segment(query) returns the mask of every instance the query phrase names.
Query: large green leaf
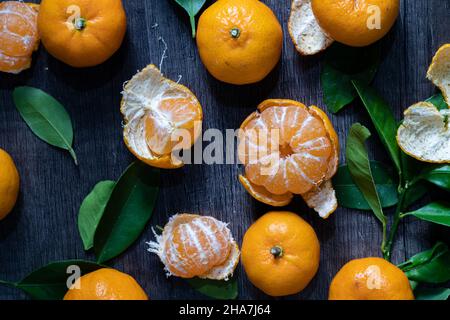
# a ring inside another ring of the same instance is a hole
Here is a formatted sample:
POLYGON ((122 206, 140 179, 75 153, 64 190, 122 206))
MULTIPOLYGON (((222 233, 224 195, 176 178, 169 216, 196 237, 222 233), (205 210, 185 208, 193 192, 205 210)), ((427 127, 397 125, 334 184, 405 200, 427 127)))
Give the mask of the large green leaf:
POLYGON ((404 216, 412 215, 422 220, 439 224, 446 226, 450 226, 450 204, 442 202, 433 202, 421 208, 411 212, 409 212, 403 215, 404 216))
POLYGON ((425 170, 421 175, 422 178, 446 190, 450 191, 450 165, 439 165, 425 170))
POLYGON ((354 182, 358 187, 370 207, 380 222, 385 226, 386 220, 381 204, 380 198, 376 188, 365 143, 365 142, 371 135, 369 130, 365 127, 358 123, 356 123, 351 127, 347 142, 346 156, 349 172, 354 182))
POLYGON ((414 292, 416 301, 417 300, 446 300, 449 298, 450 294, 450 289, 448 288, 417 288, 414 292))
POLYGON ((94 249, 98 262, 102 263, 111 259, 117 256, 127 249, 139 236, 145 227, 151 216, 155 205, 158 192, 159 176, 159 170, 150 167, 140 162, 135 162, 128 167, 117 183, 106 206, 102 217, 95 233, 94 240, 94 249))
POLYGON ((426 102, 430 102, 434 105, 440 110, 448 109, 449 107, 445 101, 443 96, 442 93, 440 93, 433 96, 426 100, 426 102))
POLYGON ((450 280, 450 252, 447 245, 439 241, 432 249, 419 253, 412 257, 407 261, 399 265, 398 267, 403 270, 409 279, 414 281, 428 283, 444 283, 450 280))
POLYGON ((47 143, 53 146, 64 149, 69 151, 76 164, 78 164, 76 155, 72 147, 73 141, 73 132, 72 123, 69 115, 62 105, 54 98, 41 90, 30 87, 19 87, 14 90, 13 95, 14 102, 20 114, 34 134, 47 143))
POLYGON ((380 51, 378 46, 374 46, 359 48, 349 47, 339 43, 334 43, 332 47, 327 50, 324 67, 321 76, 321 81, 325 104, 330 112, 336 113, 354 100, 357 94, 352 84, 351 80, 357 80, 368 85, 373 79, 379 66, 380 56, 380 51))
POLYGON ((188 13, 190 20, 192 32, 192 36, 194 39, 196 34, 195 17, 203 6, 205 4, 206 0, 174 0, 188 13))
POLYGON ((238 295, 238 289, 237 282, 235 278, 233 278, 227 281, 210 280, 208 279, 192 278, 194 279, 187 279, 187 281, 193 288, 201 293, 206 296, 216 299, 227 300, 236 299, 238 295))
POLYGON ((68 269, 69 267, 74 266, 79 268, 81 275, 106 267, 93 262, 81 260, 65 260, 51 263, 34 271, 20 281, 15 283, 1 281, 0 284, 5 284, 22 290, 31 296, 32 298, 40 300, 61 300, 68 290, 68 285, 72 284, 70 281, 68 284, 69 277, 73 274, 73 270, 68 269))
POLYGON ((398 172, 401 172, 400 149, 397 144, 396 137, 398 126, 391 109, 389 106, 379 94, 372 88, 359 81, 352 81, 367 111, 382 142, 392 159, 398 172))
POLYGON ((105 208, 111 196, 113 190, 116 184, 114 181, 100 181, 84 200, 80 208, 78 216, 78 229, 84 245, 85 250, 88 250, 93 247, 94 238, 95 232, 102 216, 105 208))
MULTIPOLYGON (((361 210, 372 210, 358 187, 354 182, 352 178, 347 165, 339 166, 339 168, 333 179, 333 184, 339 204, 342 207, 361 210)), ((383 208, 394 206, 398 202, 397 187, 398 183, 391 178, 394 176, 393 172, 380 162, 375 161, 371 161, 370 166, 372 171, 372 175, 379 195, 381 204, 383 208)))

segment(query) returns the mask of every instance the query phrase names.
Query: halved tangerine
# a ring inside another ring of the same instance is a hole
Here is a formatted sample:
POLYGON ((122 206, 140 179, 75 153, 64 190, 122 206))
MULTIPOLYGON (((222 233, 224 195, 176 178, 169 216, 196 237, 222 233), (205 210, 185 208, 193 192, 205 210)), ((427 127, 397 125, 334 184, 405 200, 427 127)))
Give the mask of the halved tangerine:
POLYGON ((37 24, 38 10, 39 6, 32 4, 28 4, 17 1, 7 1, 0 3, 0 71, 10 73, 16 74, 30 67, 31 63, 31 58, 33 51, 37 50, 39 42, 39 38, 37 24))
POLYGON ((141 160, 150 165, 162 168, 177 168, 182 166, 183 162, 172 153, 176 151, 189 149, 194 143, 201 133, 202 113, 201 105, 194 94, 187 88, 164 77, 154 65, 149 65, 133 77, 124 87, 121 109, 125 121, 124 134, 124 140, 129 150, 141 160))
POLYGON ((190 278, 197 277, 218 280, 228 279, 232 274, 238 263, 240 254, 239 249, 226 223, 224 223, 212 217, 189 214, 180 214, 171 217, 162 234, 156 236, 156 242, 148 242, 150 247, 147 251, 157 254, 163 263, 168 274, 184 278, 190 278))
POLYGON ((245 177, 240 178, 241 182, 254 198, 269 205, 283 206, 289 203, 293 194, 305 195, 305 200, 313 198, 331 202, 333 205, 322 205, 315 202, 307 201, 308 205, 316 209, 322 217, 327 217, 335 210, 337 201, 333 190, 330 194, 329 188, 320 188, 324 182, 330 180, 337 170, 339 147, 337 135, 329 119, 323 111, 314 106, 308 108, 303 104, 296 101, 283 99, 271 99, 263 102, 258 106, 258 110, 249 116, 241 126, 239 149, 239 159, 245 166, 245 177), (326 194, 314 196, 315 193, 325 192, 326 194), (333 210, 321 210, 329 207, 333 210))

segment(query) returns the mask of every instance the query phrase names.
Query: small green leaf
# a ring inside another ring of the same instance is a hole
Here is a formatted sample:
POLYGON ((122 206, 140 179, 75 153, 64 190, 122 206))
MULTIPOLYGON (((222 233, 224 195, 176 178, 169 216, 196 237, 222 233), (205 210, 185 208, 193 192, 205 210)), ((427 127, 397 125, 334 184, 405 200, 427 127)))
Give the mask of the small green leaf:
POLYGON ((421 175, 422 178, 434 184, 439 187, 444 189, 450 191, 450 165, 442 165, 438 166, 435 166, 425 170, 421 175))
POLYGON ((324 67, 321 76, 321 81, 325 104, 330 112, 335 113, 352 102, 356 98, 357 94, 351 82, 353 80, 357 80, 368 85, 373 79, 379 66, 380 56, 379 46, 375 46, 360 48, 349 47, 336 42, 332 47, 327 50, 324 67))
POLYGON ((374 125, 381 140, 392 159, 398 172, 401 172, 401 168, 400 149, 397 143, 396 136, 398 127, 391 109, 381 96, 380 97, 376 91, 363 83, 358 81, 352 81, 374 125))
POLYGON ((82 275, 106 267, 89 261, 79 260, 65 260, 51 263, 32 272, 22 280, 16 283, 8 283, 0 280, 0 282, 9 286, 20 289, 30 295, 33 299, 42 300, 61 300, 68 290, 68 285, 72 284, 72 282, 67 283, 70 276, 74 274, 68 267, 73 266, 79 267, 82 275))
POLYGON ((159 180, 159 171, 140 162, 135 162, 128 167, 117 183, 106 206, 102 217, 95 233, 94 240, 94 249, 98 262, 102 263, 111 259, 117 256, 127 249, 139 236, 145 227, 151 216, 157 199, 159 180))
POLYGON ((415 255, 405 262, 397 266, 407 275, 407 277, 411 280, 419 282, 436 284, 450 281, 450 252, 447 245, 439 241, 433 248, 415 255))
POLYGON ((73 130, 71 120, 69 115, 62 105, 54 98, 41 90, 30 87, 17 87, 13 93, 13 99, 17 109, 24 120, 35 135, 45 142, 51 145, 69 151, 77 166, 78 163, 76 155, 72 147, 73 141, 73 130))
POLYGON ((223 281, 196 278, 192 279, 187 279, 187 282, 196 290, 204 295, 215 299, 226 300, 236 299, 238 295, 238 286, 235 277, 227 281, 221 280, 223 281))
POLYGON ((450 289, 448 288, 417 288, 414 292, 416 301, 417 300, 446 300, 449 298, 450 294, 450 289))
POLYGON ((386 220, 381 204, 380 198, 376 188, 365 143, 365 142, 371 135, 369 130, 365 127, 358 123, 356 123, 351 127, 347 142, 346 156, 349 172, 354 182, 358 187, 370 207, 380 222, 385 226, 386 220))
POLYGON ((450 205, 442 202, 435 202, 427 205, 417 210, 407 213, 402 216, 412 215, 422 220, 439 224, 446 226, 450 226, 450 205))
POLYGON ((84 245, 85 250, 89 250, 93 247, 94 235, 105 208, 111 196, 113 190, 116 184, 114 181, 100 181, 94 188, 88 196, 84 200, 80 208, 78 216, 78 229, 84 245))
POLYGON ((195 38, 196 34, 195 17, 203 6, 205 4, 206 0, 175 0, 188 14, 189 15, 192 32, 192 37, 195 38))
POLYGON ((443 96, 442 93, 440 93, 433 96, 426 100, 426 102, 430 102, 434 105, 440 110, 444 110, 449 108, 449 107, 445 101, 443 96))
MULTIPOLYGON (((333 184, 339 204, 342 207, 361 210, 371 210, 371 209, 357 185, 353 181, 347 165, 339 166, 339 168, 333 179, 333 184)), ((379 162, 371 160, 370 165, 376 188, 380 197, 381 204, 383 208, 394 206, 398 202, 397 187, 397 183, 391 178, 394 176, 391 169, 387 169, 386 166, 379 162)))

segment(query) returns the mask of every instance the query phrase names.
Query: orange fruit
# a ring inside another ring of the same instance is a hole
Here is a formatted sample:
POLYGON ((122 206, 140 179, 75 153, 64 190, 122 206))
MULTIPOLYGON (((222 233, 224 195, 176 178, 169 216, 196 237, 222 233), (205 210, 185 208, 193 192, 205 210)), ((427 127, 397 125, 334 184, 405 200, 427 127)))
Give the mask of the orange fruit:
POLYGON ((350 46, 360 47, 370 45, 385 36, 394 24, 399 14, 399 0, 312 0, 312 6, 313 12, 319 24, 334 40, 350 46))
POLYGON ((80 0, 42 0, 38 20, 39 30, 43 45, 51 55, 69 65, 75 67, 89 67, 99 65, 107 60, 120 48, 126 32, 126 16, 121 0, 98 0, 94 1, 80 0))
POLYGON ((273 296, 284 296, 298 293, 306 287, 315 275, 318 269, 320 257, 320 245, 315 232, 309 224, 293 212, 269 212, 257 220, 245 233, 242 246, 242 262, 246 273, 250 281, 258 288, 267 294, 273 296))
POLYGON ((38 48, 39 40, 37 22, 38 10, 39 6, 16 1, 6 1, 0 3, 0 71, 16 74, 30 67, 32 54, 38 48))
POLYGON ((164 77, 154 65, 149 65, 137 74, 125 85, 121 105, 121 111, 124 117, 124 141, 130 151, 138 158, 149 165, 161 168, 177 168, 183 166, 183 161, 176 155, 177 151, 190 149, 200 135, 203 115, 201 106, 195 95, 187 88, 164 77))
POLYGON ((64 300, 148 300, 147 295, 134 278, 129 275, 110 268, 103 268, 87 274, 80 277, 64 296, 64 300))
POLYGON ((279 61, 281 55, 283 36, 281 25, 271 9, 258 0, 219 0, 206 9, 199 19, 197 34, 197 43, 200 57, 208 71, 216 78, 221 81, 232 84, 240 85, 254 83, 259 81, 266 77, 279 61))
POLYGON ((329 291, 329 300, 413 300, 414 296, 407 277, 399 268, 384 259, 370 257, 368 258, 358 259, 352 260, 343 266, 333 279, 329 291))
POLYGON ((189 214, 174 215, 165 227, 161 236, 157 236, 156 242, 149 242, 149 251, 157 254, 163 263, 168 274, 184 278, 189 278, 198 277, 219 280, 228 279, 232 274, 239 260, 239 249, 227 225, 216 218, 189 214))
MULTIPOLYGON (((309 108, 297 101, 282 99, 264 101, 258 106, 258 110, 250 115, 241 126, 238 152, 240 161, 245 165, 245 176, 239 179, 246 189, 256 199, 270 205, 283 206, 290 202, 293 194, 305 195, 313 191, 319 190, 322 183, 329 180, 335 173, 337 169, 339 149, 339 141, 332 125, 325 113, 315 106, 309 108)), ((327 212, 318 212, 326 218, 337 206, 333 191, 330 198, 324 200, 333 202, 332 210, 327 212)))
POLYGON ((0 220, 4 219, 12 210, 16 203, 18 197, 20 181, 19 174, 13 160, 10 155, 6 152, 0 148, 0 211, 0 220))

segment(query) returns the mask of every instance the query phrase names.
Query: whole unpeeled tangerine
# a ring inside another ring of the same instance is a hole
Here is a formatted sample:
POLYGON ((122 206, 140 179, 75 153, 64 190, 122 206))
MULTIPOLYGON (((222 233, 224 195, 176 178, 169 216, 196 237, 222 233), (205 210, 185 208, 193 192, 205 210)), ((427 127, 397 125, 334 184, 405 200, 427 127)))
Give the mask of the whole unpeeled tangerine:
POLYGON ((199 19, 197 35, 197 44, 201 59, 208 71, 217 79, 227 83, 239 85, 249 84, 261 81, 270 73, 279 61, 281 54, 283 37, 282 28, 278 20, 270 8, 258 0, 219 0, 206 9, 199 19))
POLYGON ((399 14, 399 0, 312 0, 312 7, 314 15, 318 21, 320 26, 335 40, 344 44, 357 47, 367 46, 379 40, 387 34, 394 24, 399 14))
POLYGON ((14 207, 18 198, 20 181, 19 174, 13 160, 10 155, 6 152, 0 148, 0 220, 4 219, 12 210, 14 207))

